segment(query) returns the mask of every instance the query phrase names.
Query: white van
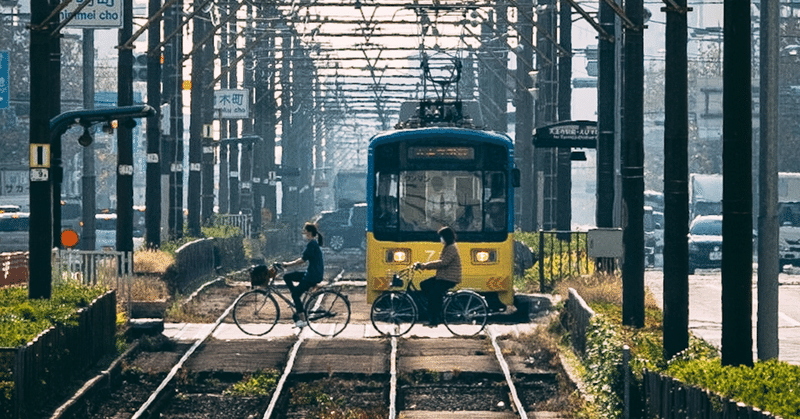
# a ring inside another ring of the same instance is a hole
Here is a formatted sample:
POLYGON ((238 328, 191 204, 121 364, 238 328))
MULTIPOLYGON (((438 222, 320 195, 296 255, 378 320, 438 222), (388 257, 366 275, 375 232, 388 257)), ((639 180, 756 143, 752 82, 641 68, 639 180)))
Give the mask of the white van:
POLYGON ((104 214, 95 214, 96 250, 114 251, 116 246, 117 214, 104 214))
POLYGON ((0 215, 0 253, 7 252, 24 252, 29 250, 29 213, 19 212, 5 212, 0 215))

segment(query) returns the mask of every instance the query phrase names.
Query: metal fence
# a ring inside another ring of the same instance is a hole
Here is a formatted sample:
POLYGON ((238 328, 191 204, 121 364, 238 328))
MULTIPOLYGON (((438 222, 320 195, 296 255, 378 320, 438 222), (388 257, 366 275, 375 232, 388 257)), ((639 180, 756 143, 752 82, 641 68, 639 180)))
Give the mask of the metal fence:
POLYGON ((769 413, 747 405, 720 396, 708 390, 685 384, 671 377, 645 370, 644 375, 644 392, 646 407, 646 417, 651 418, 674 419, 706 418, 715 419, 737 419, 741 418, 756 419, 780 419, 769 413))
POLYGON ((535 260, 538 264, 538 279, 540 286, 540 291, 544 293, 548 291, 548 287, 560 280, 591 273, 593 268, 594 260, 588 257, 587 232, 562 231, 538 231, 538 242, 533 249, 535 260))
POLYGON ((104 251, 65 249, 55 249, 52 254, 53 280, 64 280, 68 279, 77 280, 86 285, 93 285, 102 284, 116 291, 117 298, 124 302, 129 313, 131 297, 131 279, 134 275, 133 258, 133 252, 104 251))
POLYGON ((252 215, 242 214, 216 214, 213 218, 213 224, 216 226, 231 226, 238 227, 243 237, 251 237, 253 220, 252 215))

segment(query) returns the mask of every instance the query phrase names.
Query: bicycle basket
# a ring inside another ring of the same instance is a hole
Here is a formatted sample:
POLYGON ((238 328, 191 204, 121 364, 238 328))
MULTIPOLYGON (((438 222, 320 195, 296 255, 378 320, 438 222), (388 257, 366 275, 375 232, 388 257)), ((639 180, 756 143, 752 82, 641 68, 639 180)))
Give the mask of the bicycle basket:
POLYGON ((253 267, 250 271, 250 277, 251 287, 254 287, 263 285, 275 278, 277 274, 277 269, 274 267, 268 267, 265 265, 260 265, 253 267))
POLYGON ((413 278, 413 267, 409 267, 399 270, 401 271, 395 272, 392 276, 391 287, 396 288, 402 287, 406 282, 410 282, 413 278))

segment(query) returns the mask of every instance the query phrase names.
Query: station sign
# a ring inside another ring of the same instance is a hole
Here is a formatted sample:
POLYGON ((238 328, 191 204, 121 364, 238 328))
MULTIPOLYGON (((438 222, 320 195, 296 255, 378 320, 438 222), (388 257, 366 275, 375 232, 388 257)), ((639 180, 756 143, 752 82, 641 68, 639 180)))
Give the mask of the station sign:
POLYGON ((534 146, 543 148, 552 147, 561 147, 596 148, 598 132, 596 121, 563 121, 554 124, 541 127, 534 129, 533 136, 533 142, 534 146))
POLYGON ((229 119, 244 119, 249 118, 250 114, 249 99, 249 91, 244 89, 219 89, 214 91, 214 103, 213 107, 216 118, 229 119))
POLYGON ((64 22, 74 14, 74 16, 66 26, 70 28, 104 29, 121 28, 123 23, 123 18, 122 0, 75 0, 70 2, 59 14, 60 21, 64 22), (88 2, 87 6, 81 7, 85 2, 88 2))

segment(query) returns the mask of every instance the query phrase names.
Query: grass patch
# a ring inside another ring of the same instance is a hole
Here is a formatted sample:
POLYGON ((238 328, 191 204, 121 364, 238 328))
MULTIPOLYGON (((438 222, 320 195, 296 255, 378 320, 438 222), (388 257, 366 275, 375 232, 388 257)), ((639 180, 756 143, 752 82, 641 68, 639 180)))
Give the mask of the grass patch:
POLYGON ((86 286, 77 281, 58 281, 53 287, 50 299, 29 299, 27 286, 12 286, 0 288, 0 347, 14 347, 22 345, 31 340, 45 330, 57 324, 76 324, 75 316, 78 309, 88 307, 92 301, 107 291, 105 286, 86 286))
POLYGON ((265 371, 257 371, 251 375, 246 377, 241 381, 232 385, 229 389, 225 390, 223 394, 234 396, 268 396, 272 394, 276 387, 280 374, 277 370, 270 369, 265 371))

